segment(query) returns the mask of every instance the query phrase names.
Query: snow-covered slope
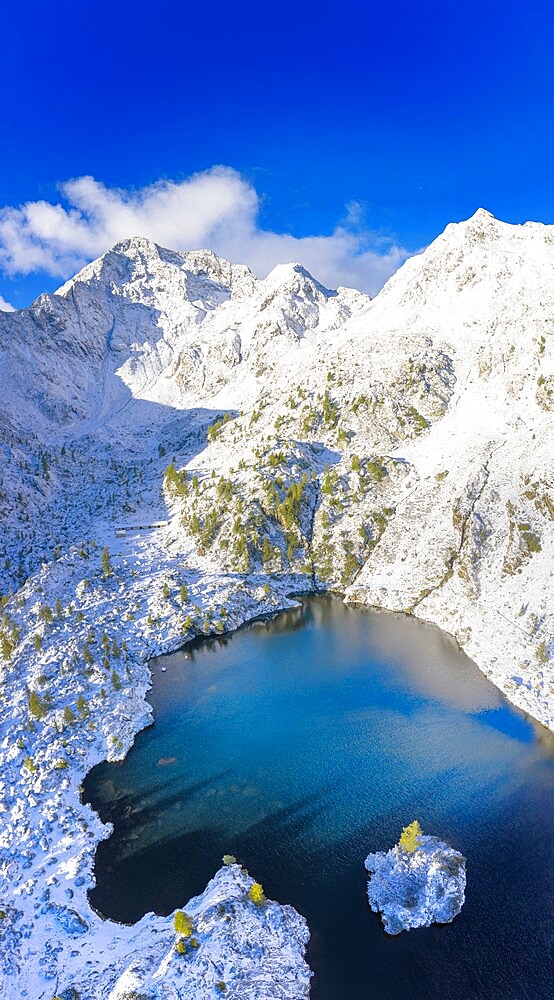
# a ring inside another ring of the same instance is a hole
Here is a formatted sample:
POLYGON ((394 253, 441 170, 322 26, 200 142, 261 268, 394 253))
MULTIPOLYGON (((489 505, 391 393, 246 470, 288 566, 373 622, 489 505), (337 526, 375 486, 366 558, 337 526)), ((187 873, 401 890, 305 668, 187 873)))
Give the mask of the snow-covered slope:
MULTIPOLYGON (((450 226, 423 254, 408 261, 373 301, 352 289, 326 290, 299 265, 278 266, 264 281, 206 251, 175 253, 138 238, 119 244, 52 295, 41 296, 29 310, 0 314, 1 590, 5 595, 2 625, 2 872, 11 894, 0 928, 7 994, 44 999, 73 985, 83 997, 109 997, 137 945, 132 931, 102 923, 102 942, 112 942, 116 960, 94 984, 69 961, 73 938, 50 907, 75 908, 85 923, 86 948, 95 948, 101 931, 86 902, 96 842, 106 831, 77 798, 78 783, 95 761, 122 756, 147 720, 148 657, 199 633, 222 632, 259 614, 287 606, 291 592, 331 587, 353 601, 414 614, 449 631, 512 701, 554 729, 552 574, 554 551, 554 361, 554 229, 537 224, 507 226, 481 210, 468 222, 450 226)), ((171 963, 162 964, 154 996, 182 996, 171 963)), ((299 997, 307 991, 301 932, 294 949, 299 997)), ((158 920, 142 921, 147 935, 163 934, 158 920)), ((251 998, 271 995, 256 987, 251 998)))

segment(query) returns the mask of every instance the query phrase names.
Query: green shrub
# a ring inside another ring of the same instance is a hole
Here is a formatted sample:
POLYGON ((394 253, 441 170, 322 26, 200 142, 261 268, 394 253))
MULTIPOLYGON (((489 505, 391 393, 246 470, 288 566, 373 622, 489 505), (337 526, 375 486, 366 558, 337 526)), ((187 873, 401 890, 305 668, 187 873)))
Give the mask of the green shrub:
POLYGON ((427 420, 418 412, 414 405, 410 406, 408 411, 409 415, 416 424, 416 433, 420 433, 421 431, 425 429, 429 426, 427 420))
POLYGON ((375 480, 379 482, 386 476, 387 472, 386 468, 382 465, 376 460, 370 460, 367 464, 366 469, 367 473, 375 480))

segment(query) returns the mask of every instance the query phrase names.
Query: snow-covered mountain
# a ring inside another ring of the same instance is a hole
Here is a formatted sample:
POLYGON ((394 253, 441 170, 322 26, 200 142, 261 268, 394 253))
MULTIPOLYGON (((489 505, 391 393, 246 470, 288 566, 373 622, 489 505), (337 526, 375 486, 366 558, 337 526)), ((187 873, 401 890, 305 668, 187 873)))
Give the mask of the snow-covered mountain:
MULTIPOLYGON (((86 897, 95 845, 102 832, 97 818, 79 803, 72 785, 99 759, 121 757, 146 719, 147 658, 194 635, 235 627, 255 614, 285 606, 298 590, 333 588, 349 600, 417 615, 449 632, 512 701, 554 729, 552 570, 554 553, 554 281, 554 228, 534 223, 510 227, 482 210, 465 223, 450 226, 425 252, 407 262, 373 301, 352 289, 327 290, 299 265, 280 265, 263 281, 207 251, 174 253, 139 237, 120 243, 52 295, 43 295, 27 310, 0 314, 2 593, 14 593, 4 604, 2 746, 8 846, 4 871, 15 892, 4 972, 20 976, 33 997, 51 997, 37 952, 15 934, 22 921, 31 919, 53 958, 48 968, 61 985, 69 944, 51 908, 30 916, 41 893, 65 908, 67 880, 82 876, 72 904, 86 920, 88 940, 117 940, 117 957, 102 985, 87 986, 68 958, 64 973, 85 997, 118 996, 116 984, 138 939, 90 914, 86 897), (46 869, 45 856, 56 847, 56 864, 46 869), (110 551, 108 572, 99 557, 105 545, 110 551), (53 763, 64 758, 68 767, 58 774, 53 763), (145 531, 129 528, 168 522, 145 531)), ((144 947, 155 970, 172 931, 145 920, 144 947)), ((307 996, 307 980, 301 972, 286 996, 307 996)), ((165 997, 170 970, 151 995, 165 997)))
POLYGON ((262 363, 283 365, 288 347, 311 333, 335 330, 369 301, 368 297, 350 290, 328 291, 298 265, 279 265, 261 282, 245 267, 230 264, 209 251, 178 253, 167 251, 140 237, 119 244, 64 285, 55 295, 41 295, 29 309, 2 316, 3 349, 13 376, 4 406, 24 427, 64 440, 67 436, 119 432, 123 427, 137 430, 137 406, 124 413, 130 400, 146 400, 179 410, 215 396, 233 380, 232 400, 251 402, 257 367, 262 363), (33 379, 33 393, 29 398, 29 379, 33 379))

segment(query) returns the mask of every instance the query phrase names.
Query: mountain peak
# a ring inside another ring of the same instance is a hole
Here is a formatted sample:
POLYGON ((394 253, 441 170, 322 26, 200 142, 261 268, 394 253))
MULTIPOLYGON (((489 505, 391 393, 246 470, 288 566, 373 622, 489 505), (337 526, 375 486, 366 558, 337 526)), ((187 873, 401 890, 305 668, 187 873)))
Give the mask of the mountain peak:
POLYGON ((138 252, 153 251, 157 251, 159 248, 155 242, 144 236, 133 236, 119 241, 110 248, 106 253, 122 253, 128 255, 138 252))
POLYGON ((469 223, 474 222, 497 221, 494 215, 491 212, 481 207, 476 210, 476 212, 466 221, 469 223))
POLYGON ((290 288, 296 286, 305 288, 308 284, 326 299, 336 295, 335 291, 329 289, 322 284, 302 265, 296 262, 277 264, 263 280, 263 287, 269 292, 273 292, 280 288, 286 287, 290 288))
POLYGON ((234 264, 209 249, 183 250, 173 250, 165 248, 145 237, 135 236, 118 242, 98 258, 85 266, 77 274, 58 289, 56 294, 66 297, 78 285, 87 285, 94 283, 122 287, 141 278, 150 281, 162 276, 164 282, 170 272, 188 274, 200 279, 207 279, 228 289, 240 285, 246 285, 249 289, 256 280, 248 267, 242 264, 234 264))

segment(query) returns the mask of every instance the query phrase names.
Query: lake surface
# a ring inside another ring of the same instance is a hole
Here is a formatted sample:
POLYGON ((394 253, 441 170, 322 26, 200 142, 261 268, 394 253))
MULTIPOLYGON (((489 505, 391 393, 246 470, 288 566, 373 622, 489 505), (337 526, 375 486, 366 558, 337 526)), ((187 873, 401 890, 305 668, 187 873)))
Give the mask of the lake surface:
POLYGON ((510 706, 448 636, 407 617, 345 607, 337 597, 311 597, 299 609, 152 661, 155 725, 140 734, 124 763, 98 765, 86 779, 84 796, 115 829, 113 836, 98 847, 92 904, 107 917, 132 922, 151 910, 164 915, 202 891, 219 866, 224 853, 234 854, 263 885, 269 898, 294 905, 307 919, 312 933, 308 959, 314 972, 311 998, 324 1000, 552 1000, 552 738, 510 706), (366 903, 364 859, 370 851, 388 849, 396 842, 403 826, 417 817, 425 832, 442 837, 466 856, 468 881, 465 907, 452 924, 388 937, 366 903))

